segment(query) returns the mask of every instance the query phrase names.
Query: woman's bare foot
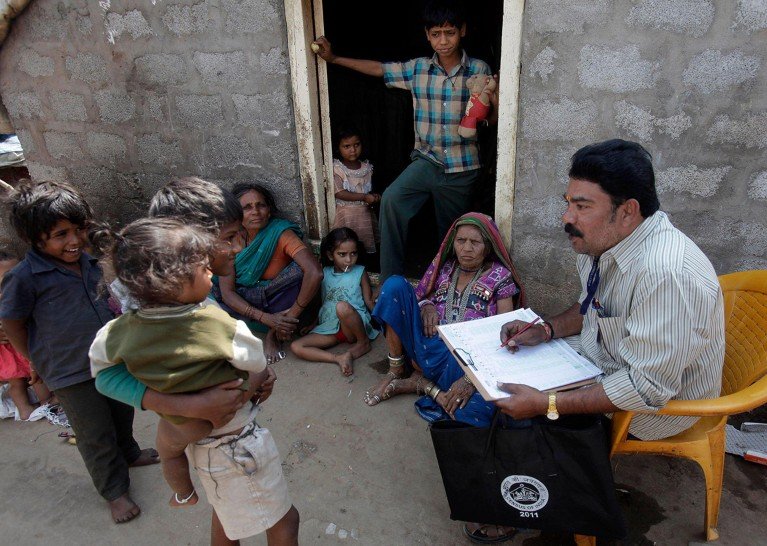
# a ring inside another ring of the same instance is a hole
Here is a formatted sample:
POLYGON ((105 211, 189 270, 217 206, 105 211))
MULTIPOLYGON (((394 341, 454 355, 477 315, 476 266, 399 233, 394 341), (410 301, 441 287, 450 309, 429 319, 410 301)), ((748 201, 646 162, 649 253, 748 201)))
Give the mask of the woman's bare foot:
POLYGON ((109 505, 113 522, 117 524, 125 523, 134 519, 141 513, 140 507, 129 497, 128 493, 126 493, 114 500, 108 502, 109 505))
POLYGON ((387 374, 384 380, 375 387, 367 391, 364 400, 368 406, 373 406, 396 395, 403 394, 422 393, 425 381, 421 373, 415 372, 409 377, 397 376, 396 373, 390 370, 387 374))
POLYGON ((148 448, 141 450, 139 457, 128 466, 131 467, 137 467, 150 465, 157 464, 161 461, 158 453, 154 448, 148 448))
POLYGON ((169 502, 169 505, 174 508, 182 508, 190 506, 197 504, 199 498, 194 488, 191 493, 182 494, 174 493, 169 502))
POLYGON ((277 338, 276 333, 274 329, 270 329, 267 334, 264 341, 264 353, 268 364, 273 364, 285 358, 285 352, 281 350, 282 344, 277 338))
POLYGON ((351 376, 353 373, 353 357, 350 351, 346 351, 346 352, 336 355, 335 359, 337 363, 340 368, 341 372, 344 376, 351 376))

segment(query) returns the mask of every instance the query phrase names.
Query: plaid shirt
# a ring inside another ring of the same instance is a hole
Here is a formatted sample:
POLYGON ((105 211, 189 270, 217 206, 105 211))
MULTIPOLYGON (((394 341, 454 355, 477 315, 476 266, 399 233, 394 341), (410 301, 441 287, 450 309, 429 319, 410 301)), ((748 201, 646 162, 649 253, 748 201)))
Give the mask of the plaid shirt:
POLYGON ((459 123, 463 116, 470 94, 466 84, 466 78, 476 74, 491 74, 489 66, 483 61, 469 57, 463 51, 460 64, 453 68, 449 74, 439 65, 437 54, 430 58, 423 57, 404 62, 395 62, 383 63, 385 85, 389 87, 405 89, 411 91, 413 98, 415 142, 415 151, 444 166, 446 173, 455 173, 468 171, 481 168, 476 137, 466 140, 458 134, 459 123))

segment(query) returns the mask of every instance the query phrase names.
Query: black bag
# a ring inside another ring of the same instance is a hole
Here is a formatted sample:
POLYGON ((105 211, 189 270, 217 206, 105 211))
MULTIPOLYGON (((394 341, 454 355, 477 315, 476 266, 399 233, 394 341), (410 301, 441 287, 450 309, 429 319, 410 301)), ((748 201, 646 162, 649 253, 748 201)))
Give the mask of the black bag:
POLYGON ((626 522, 616 499, 615 488, 608 453, 607 435, 600 416, 590 415, 563 416, 556 421, 540 418, 518 422, 508 419, 498 412, 490 428, 481 428, 450 420, 436 421, 429 427, 453 520, 564 532, 608 538, 623 538, 626 534, 626 522))

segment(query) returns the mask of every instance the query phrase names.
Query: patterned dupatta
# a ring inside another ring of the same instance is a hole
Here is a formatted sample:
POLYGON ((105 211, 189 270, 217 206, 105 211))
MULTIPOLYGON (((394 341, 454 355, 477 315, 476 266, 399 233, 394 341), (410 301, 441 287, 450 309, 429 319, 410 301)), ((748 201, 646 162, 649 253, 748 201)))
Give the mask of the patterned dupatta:
POLYGON ((512 261, 503 243, 499 230, 491 217, 480 213, 471 212, 462 216, 454 222, 445 237, 436 256, 428 268, 415 289, 416 295, 419 301, 434 290, 437 279, 444 264, 453 254, 453 245, 458 226, 467 225, 477 227, 491 244, 492 248, 491 254, 511 272, 514 282, 519 290, 518 294, 515 298, 515 308, 524 307, 526 303, 526 299, 524 290, 512 261))
POLYGON ((260 281, 269 264, 274 253, 279 239, 283 232, 289 228, 302 238, 302 233, 299 227, 291 221, 273 217, 266 226, 258 232, 252 241, 235 257, 236 283, 239 286, 251 287, 260 281))

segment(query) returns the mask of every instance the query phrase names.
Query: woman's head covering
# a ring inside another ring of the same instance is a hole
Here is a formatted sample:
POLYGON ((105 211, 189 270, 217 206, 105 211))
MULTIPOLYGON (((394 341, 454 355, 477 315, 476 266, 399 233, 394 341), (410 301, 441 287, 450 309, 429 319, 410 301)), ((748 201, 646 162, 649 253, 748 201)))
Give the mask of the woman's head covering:
POLYGON ((416 288, 416 294, 419 300, 432 291, 443 265, 453 254, 453 244, 458 227, 466 225, 477 227, 491 247, 491 251, 487 258, 493 258, 505 266, 512 274, 513 279, 519 290, 517 301, 517 307, 525 306, 526 300, 524 290, 509 254, 503 242, 497 226, 491 217, 480 213, 470 212, 457 219, 448 231, 441 245, 437 254, 416 288))

